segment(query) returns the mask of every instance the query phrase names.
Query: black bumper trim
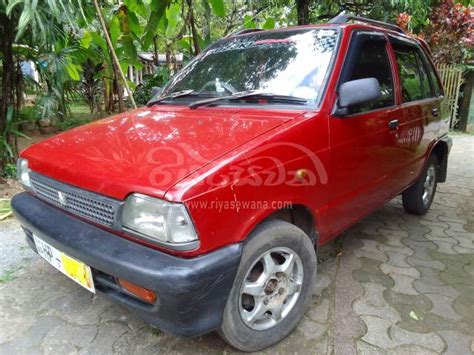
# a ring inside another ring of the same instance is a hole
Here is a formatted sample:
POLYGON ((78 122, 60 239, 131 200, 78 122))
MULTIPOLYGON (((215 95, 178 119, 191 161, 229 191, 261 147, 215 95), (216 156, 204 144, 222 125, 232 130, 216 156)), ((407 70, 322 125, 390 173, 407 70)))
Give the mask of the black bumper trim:
MULTIPOLYGON (((242 251, 242 244, 234 244, 195 258, 186 259, 173 256, 130 241, 73 217, 27 193, 20 193, 12 199, 13 212, 23 226, 58 249, 82 261, 98 271, 129 281, 157 292, 157 303, 151 307, 140 307, 134 302, 115 291, 106 294, 128 307, 152 325, 177 335, 192 336, 202 334, 216 329, 221 325, 223 311, 237 271, 242 251)), ((34 250, 34 244, 29 240, 31 246, 34 250)))

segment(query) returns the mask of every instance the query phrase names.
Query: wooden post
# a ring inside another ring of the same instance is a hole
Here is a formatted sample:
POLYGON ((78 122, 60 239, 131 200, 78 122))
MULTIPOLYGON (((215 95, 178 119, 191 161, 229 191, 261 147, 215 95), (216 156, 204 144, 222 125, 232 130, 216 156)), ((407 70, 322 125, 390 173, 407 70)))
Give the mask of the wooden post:
POLYGON ((466 73, 463 94, 460 104, 459 111, 458 128, 464 133, 467 129, 469 115, 470 103, 472 94, 472 90, 474 81, 474 70, 471 70, 466 73))

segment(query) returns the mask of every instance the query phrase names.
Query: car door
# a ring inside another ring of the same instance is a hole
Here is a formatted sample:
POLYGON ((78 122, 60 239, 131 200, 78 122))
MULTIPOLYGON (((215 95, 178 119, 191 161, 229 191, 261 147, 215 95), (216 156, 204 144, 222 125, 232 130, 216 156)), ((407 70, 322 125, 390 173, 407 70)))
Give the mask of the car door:
POLYGON ((390 179, 398 163, 394 157, 398 126, 404 123, 401 109, 396 104, 396 84, 393 73, 395 66, 388 41, 384 33, 359 31, 353 33, 338 83, 338 87, 345 82, 358 79, 374 77, 379 81, 382 96, 376 101, 349 108, 349 115, 342 117, 332 116, 329 121, 329 129, 331 153, 331 165, 329 199, 329 214, 332 233, 337 233, 384 202, 395 190, 391 184, 390 179))
POLYGON ((390 41, 395 55, 401 87, 401 97, 403 114, 405 125, 399 131, 398 145, 399 157, 403 159, 404 163, 398 171, 397 178, 405 187, 414 181, 422 170, 430 144, 435 141, 438 134, 441 111, 440 105, 442 97, 440 96, 439 87, 430 75, 428 69, 428 63, 426 57, 420 47, 414 42, 391 37, 390 41))

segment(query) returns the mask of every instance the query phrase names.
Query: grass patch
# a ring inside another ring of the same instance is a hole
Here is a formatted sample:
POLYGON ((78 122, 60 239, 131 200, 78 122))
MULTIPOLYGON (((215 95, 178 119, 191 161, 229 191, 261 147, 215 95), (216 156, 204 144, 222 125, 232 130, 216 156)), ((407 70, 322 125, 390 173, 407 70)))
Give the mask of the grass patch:
POLYGON ((84 114, 91 115, 89 107, 85 103, 81 102, 72 102, 69 107, 72 115, 73 114, 77 115, 80 114, 84 114))
POLYGON ((81 102, 74 102, 69 105, 69 117, 65 120, 61 122, 57 122, 56 127, 62 131, 68 130, 91 122, 99 119, 103 117, 107 116, 107 114, 103 114, 98 116, 91 113, 89 107, 85 103, 81 102))
POLYGON ((12 281, 16 278, 15 273, 21 269, 21 267, 18 267, 20 268, 6 270, 6 271, 1 274, 0 275, 0 284, 12 281))
POLYGON ((468 131, 464 132, 455 130, 451 130, 449 133, 449 134, 454 136, 463 135, 474 135, 474 131, 468 131))
POLYGON ((93 121, 89 118, 72 117, 57 123, 56 126, 59 130, 64 131, 92 122, 93 121))
POLYGON ((0 221, 5 219, 9 217, 12 214, 11 207, 10 199, 0 199, 0 221))

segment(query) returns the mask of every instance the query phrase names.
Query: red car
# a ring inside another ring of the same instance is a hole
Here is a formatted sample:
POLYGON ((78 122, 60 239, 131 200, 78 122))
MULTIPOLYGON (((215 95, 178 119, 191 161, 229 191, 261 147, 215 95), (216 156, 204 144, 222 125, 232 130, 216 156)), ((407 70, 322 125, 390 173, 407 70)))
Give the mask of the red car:
POLYGON ((175 75, 146 107, 95 122, 61 134, 23 150, 18 165, 18 176, 26 191, 15 196, 11 204, 26 233, 30 246, 66 275, 93 292, 100 292, 128 307, 152 325, 175 334, 191 336, 217 330, 230 345, 245 351, 259 350, 280 341, 296 327, 310 301, 316 276, 317 248, 401 193, 406 212, 424 215, 432 203, 437 183, 446 180, 447 161, 452 142, 448 135, 448 116, 442 87, 425 44, 406 35, 396 26, 351 16, 339 16, 328 24, 275 30, 245 30, 217 41, 175 75))

